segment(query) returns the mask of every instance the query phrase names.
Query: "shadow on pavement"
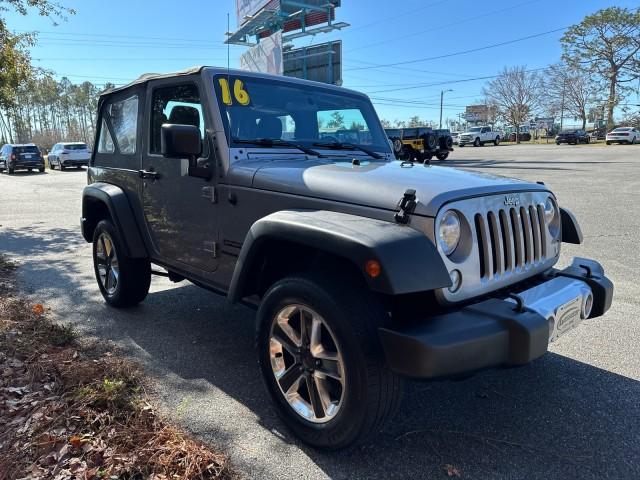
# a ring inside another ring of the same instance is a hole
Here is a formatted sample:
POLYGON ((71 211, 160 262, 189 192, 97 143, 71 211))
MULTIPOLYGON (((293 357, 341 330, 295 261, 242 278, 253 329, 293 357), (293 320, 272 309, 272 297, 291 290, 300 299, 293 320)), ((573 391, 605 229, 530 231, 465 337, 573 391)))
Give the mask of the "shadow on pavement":
MULTIPOLYGON (((247 308, 227 305, 224 299, 185 282, 167 290, 150 293, 144 304, 129 310, 117 310, 105 306, 92 280, 77 270, 66 255, 88 248, 76 230, 34 228, 27 231, 0 230, 1 250, 19 257, 21 269, 37 275, 40 283, 33 288, 42 301, 65 296, 73 322, 86 333, 116 342, 185 398, 199 395, 206 399, 210 391, 218 389, 252 411, 266 431, 298 446, 331 478, 417 478, 444 477, 443 464, 453 464, 465 478, 582 478, 640 478, 640 465, 638 461, 640 421, 640 382, 552 353, 523 368, 486 371, 464 381, 421 382, 409 380, 399 416, 370 444, 342 452, 322 453, 299 444, 276 417, 258 374, 253 345, 254 313, 247 308), (42 263, 41 258, 52 251, 59 251, 58 261, 42 263)), ((226 441, 216 427, 216 414, 205 401, 201 416, 213 415, 213 425, 191 429, 220 444, 226 441)))

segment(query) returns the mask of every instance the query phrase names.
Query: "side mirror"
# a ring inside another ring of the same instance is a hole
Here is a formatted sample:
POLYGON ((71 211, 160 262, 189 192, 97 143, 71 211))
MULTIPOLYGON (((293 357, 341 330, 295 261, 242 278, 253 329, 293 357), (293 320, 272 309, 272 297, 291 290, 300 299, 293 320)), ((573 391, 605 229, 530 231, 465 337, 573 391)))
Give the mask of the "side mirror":
POLYGON ((161 127, 161 152, 163 156, 170 158, 189 158, 190 161, 200 155, 202 147, 200 131, 198 127, 192 125, 172 124, 163 124, 161 127))

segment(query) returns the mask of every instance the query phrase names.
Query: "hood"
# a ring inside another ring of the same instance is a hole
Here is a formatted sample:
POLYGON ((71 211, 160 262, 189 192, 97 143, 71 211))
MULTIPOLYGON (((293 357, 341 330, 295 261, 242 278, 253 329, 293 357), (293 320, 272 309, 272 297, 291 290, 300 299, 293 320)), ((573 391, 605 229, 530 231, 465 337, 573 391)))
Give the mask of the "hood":
POLYGON ((416 189, 417 205, 414 214, 426 216, 435 216, 442 205, 450 201, 477 196, 520 191, 547 191, 543 185, 489 174, 465 171, 449 167, 432 166, 396 161, 361 161, 359 167, 344 159, 323 159, 303 160, 290 159, 255 162, 238 166, 246 176, 248 170, 254 170, 252 184, 254 188, 312 197, 396 211, 406 189, 416 189))

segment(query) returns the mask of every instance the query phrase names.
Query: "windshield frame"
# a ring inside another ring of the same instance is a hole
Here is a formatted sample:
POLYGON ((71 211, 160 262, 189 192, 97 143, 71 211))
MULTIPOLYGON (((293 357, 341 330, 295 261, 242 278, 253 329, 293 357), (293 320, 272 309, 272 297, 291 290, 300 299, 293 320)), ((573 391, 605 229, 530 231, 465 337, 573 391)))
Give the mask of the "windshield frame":
MULTIPOLYGON (((358 108, 367 124, 368 131, 372 138, 378 137, 380 144, 371 144, 349 141, 348 143, 365 148, 384 155, 392 155, 392 151, 388 141, 387 135, 375 109, 369 98, 364 94, 328 85, 325 87, 321 84, 310 84, 287 80, 287 77, 277 78, 271 78, 240 73, 234 71, 230 76, 224 73, 216 73, 210 77, 212 81, 212 87, 213 101, 217 103, 225 135, 229 148, 248 150, 249 149, 258 149, 262 150, 266 147, 259 145, 251 146, 247 142, 253 139, 237 138, 230 133, 229 124, 226 113, 229 105, 224 103, 218 87, 219 79, 240 79, 243 83, 247 80, 254 82, 259 82, 276 86, 281 85, 315 93, 320 92, 335 96, 343 96, 363 103, 362 107, 366 107, 369 111, 358 108)), ((316 144, 324 139, 318 130, 318 138, 297 139, 279 138, 281 140, 298 144, 314 150, 330 150, 335 155, 338 151, 330 147, 332 142, 327 142, 327 149, 316 144)), ((296 150, 295 146, 281 145, 274 145, 272 148, 292 150, 296 150)), ((350 155, 353 155, 354 151, 349 149, 350 155)))

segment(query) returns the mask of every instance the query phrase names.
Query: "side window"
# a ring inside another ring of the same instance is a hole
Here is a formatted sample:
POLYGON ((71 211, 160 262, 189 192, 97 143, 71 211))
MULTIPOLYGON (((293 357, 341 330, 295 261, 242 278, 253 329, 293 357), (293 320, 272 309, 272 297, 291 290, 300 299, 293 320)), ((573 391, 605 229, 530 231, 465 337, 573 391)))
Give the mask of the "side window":
MULTIPOLYGON (((161 128, 164 123, 190 125, 200 128, 202 140, 205 134, 205 126, 202 107, 197 86, 193 84, 182 84, 153 89, 152 104, 149 153, 156 154, 161 154, 161 128)), ((206 141, 203 145, 206 149, 206 141)))
POLYGON ((98 153, 105 153, 110 154, 115 152, 114 144, 110 133, 107 127, 106 121, 103 118, 100 130, 100 135, 98 145, 98 153))
POLYGON ((116 142, 120 154, 130 155, 136 153, 137 129, 138 107, 138 96, 132 96, 124 100, 111 103, 107 108, 116 142))

